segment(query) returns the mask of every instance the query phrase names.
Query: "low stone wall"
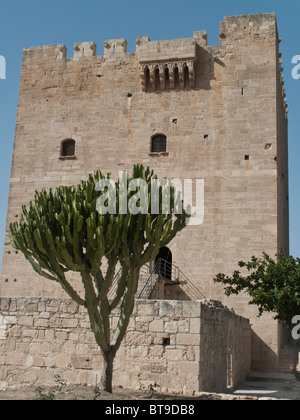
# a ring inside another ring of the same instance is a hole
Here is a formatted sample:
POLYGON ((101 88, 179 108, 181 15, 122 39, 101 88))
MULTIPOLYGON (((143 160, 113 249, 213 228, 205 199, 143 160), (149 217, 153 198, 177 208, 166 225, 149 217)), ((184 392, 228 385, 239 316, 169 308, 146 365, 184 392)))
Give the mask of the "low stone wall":
MULTIPOLYGON (((225 392, 228 385, 233 386, 240 382, 250 370, 251 330, 249 321, 236 315, 216 301, 162 301, 148 300, 137 302, 127 335, 115 361, 114 385, 134 389, 147 387, 156 383, 162 391, 178 393, 192 393, 196 391, 206 391, 225 392)), ((95 385, 100 377, 101 360, 100 351, 91 332, 87 315, 84 309, 67 299, 15 298, 0 298, 0 388, 13 387, 24 385, 54 385, 56 374, 71 384, 80 384, 95 385)), ((113 316, 111 321, 114 325, 117 319, 113 316)))

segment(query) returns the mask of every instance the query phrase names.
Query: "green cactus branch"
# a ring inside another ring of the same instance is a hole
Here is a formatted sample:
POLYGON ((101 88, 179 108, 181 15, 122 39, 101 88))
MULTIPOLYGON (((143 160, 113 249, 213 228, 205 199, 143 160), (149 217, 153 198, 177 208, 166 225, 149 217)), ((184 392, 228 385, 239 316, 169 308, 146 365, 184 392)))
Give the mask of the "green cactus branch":
POLYGON ((134 297, 137 291, 140 269, 137 267, 130 270, 129 279, 128 283, 121 306, 120 317, 114 334, 113 341, 113 347, 116 352, 118 350, 125 335, 127 330, 128 326, 134 307, 134 297))
POLYGON ((124 295, 125 290, 127 286, 129 269, 125 266, 123 266, 122 273, 120 278, 115 296, 110 305, 110 312, 112 312, 119 304, 121 300, 124 295))

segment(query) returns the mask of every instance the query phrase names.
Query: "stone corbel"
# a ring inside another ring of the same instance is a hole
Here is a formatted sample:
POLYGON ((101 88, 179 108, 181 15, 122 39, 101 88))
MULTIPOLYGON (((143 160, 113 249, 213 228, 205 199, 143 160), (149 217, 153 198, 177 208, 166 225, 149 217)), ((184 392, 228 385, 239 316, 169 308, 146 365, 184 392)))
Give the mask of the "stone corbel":
POLYGON ((194 66, 194 62, 192 61, 190 61, 186 63, 189 69, 189 80, 190 88, 194 88, 195 82, 194 66))
POLYGON ((174 73, 174 67, 175 67, 174 63, 168 63, 169 74, 170 84, 170 88, 171 90, 175 88, 174 73))
POLYGON ((153 89, 154 89, 155 85, 155 73, 156 65, 154 64, 148 66, 150 73, 150 83, 153 89))
POLYGON ((158 65, 159 71, 160 84, 161 90, 164 90, 165 88, 165 84, 164 69, 164 65, 162 64, 160 64, 158 65))
POLYGON ((179 73, 179 79, 180 89, 184 89, 184 71, 185 63, 183 62, 179 62, 177 65, 179 73))
POLYGON ((142 66, 141 69, 140 78, 141 76, 142 91, 145 92, 147 91, 147 87, 146 74, 146 68, 147 70, 148 66, 142 66))

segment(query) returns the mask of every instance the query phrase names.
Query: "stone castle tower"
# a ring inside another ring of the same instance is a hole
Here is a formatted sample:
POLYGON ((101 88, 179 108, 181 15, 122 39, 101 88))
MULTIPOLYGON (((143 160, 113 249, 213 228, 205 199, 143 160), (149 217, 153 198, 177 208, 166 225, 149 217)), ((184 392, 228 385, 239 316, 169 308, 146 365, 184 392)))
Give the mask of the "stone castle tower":
MULTIPOLYGON (((233 308, 236 313, 250 319, 252 324, 252 368, 273 369, 278 367, 280 341, 277 324, 269 315, 257 320, 257 309, 247 305, 248 297, 225 298, 222 287, 213 284, 213 277, 220 272, 231 274, 241 259, 249 260, 252 255, 260 256, 264 250, 273 256, 280 247, 289 253, 287 111, 275 13, 224 18, 220 26, 220 44, 208 47, 206 31, 195 32, 193 38, 151 42, 148 37, 136 38, 136 53, 127 53, 127 43, 124 38, 105 41, 103 56, 97 56, 95 42, 75 43, 73 58, 68 58, 64 44, 24 49, 12 168, 7 223, 17 219, 22 204, 30 202, 36 189, 76 184, 96 169, 112 173, 112 179, 117 179, 119 171, 132 169, 134 163, 149 165, 161 178, 204 179, 204 224, 187 227, 170 245, 172 260, 206 297, 219 300, 233 308)), ((50 297, 59 298, 65 297, 59 286, 37 276, 22 255, 16 253, 6 238, 0 287, 0 296, 4 298, 50 297)))

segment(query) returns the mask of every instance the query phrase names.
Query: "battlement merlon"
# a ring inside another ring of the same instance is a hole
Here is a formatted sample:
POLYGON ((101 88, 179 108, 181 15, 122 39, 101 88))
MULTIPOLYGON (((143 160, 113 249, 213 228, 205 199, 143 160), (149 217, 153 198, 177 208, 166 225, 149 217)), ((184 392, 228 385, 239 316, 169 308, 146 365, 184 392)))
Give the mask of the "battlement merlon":
POLYGON ((65 45, 63 44, 59 44, 55 45, 51 45, 34 47, 24 48, 23 51, 23 58, 35 56, 40 56, 42 60, 43 59, 65 59, 67 56, 67 49, 65 45))
POLYGON ((228 37, 231 41, 236 38, 236 33, 244 34, 244 36, 253 36, 255 30, 255 35, 258 36, 265 34, 273 35, 277 35, 278 39, 277 28, 277 21, 275 13, 265 13, 263 14, 256 14, 244 15, 236 16, 224 17, 224 20, 220 22, 220 44, 221 46, 228 37))
POLYGON ((97 48, 96 44, 93 42, 82 42, 80 43, 75 43, 74 46, 74 60, 77 60, 82 57, 91 57, 96 56, 97 48))
MULTIPOLYGON (((196 31, 192 38, 157 41, 150 41, 149 36, 139 37, 136 40, 136 53, 141 63, 145 61, 173 60, 180 59, 193 60, 195 57, 197 45, 204 48, 208 47, 207 40, 207 31, 196 31)), ((236 38, 237 34, 249 37, 264 35, 266 34, 276 36, 278 40, 276 14, 274 13, 268 13, 264 14, 257 14, 226 17, 220 23, 220 47, 228 42, 233 42, 236 38)), ((24 56, 40 55, 42 59, 67 59, 67 47, 63 44, 34 47, 24 49, 24 56)), ((125 38, 106 40, 104 43, 104 59, 117 55, 125 55, 127 52, 127 42, 125 38)), ((81 42, 74 45, 74 53, 73 57, 76 61, 82 57, 92 57, 97 55, 97 45, 93 42, 81 42)))
POLYGON ((106 40, 104 43, 104 56, 105 58, 110 56, 119 54, 123 55, 127 53, 127 42, 125 38, 120 38, 122 39, 118 39, 106 40))

